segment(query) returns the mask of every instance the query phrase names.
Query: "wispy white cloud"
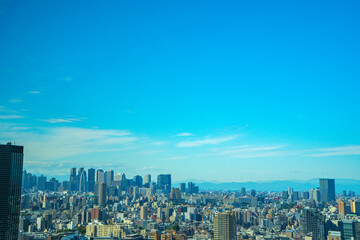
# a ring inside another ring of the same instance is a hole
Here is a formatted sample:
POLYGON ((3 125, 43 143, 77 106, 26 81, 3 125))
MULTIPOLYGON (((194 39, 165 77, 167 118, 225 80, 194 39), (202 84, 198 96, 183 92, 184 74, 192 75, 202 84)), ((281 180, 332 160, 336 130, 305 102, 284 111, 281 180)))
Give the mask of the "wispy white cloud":
POLYGON ((318 153, 314 153, 306 156, 317 157, 338 156, 353 155, 360 155, 360 146, 358 145, 354 145, 356 146, 345 146, 339 147, 325 148, 310 150, 318 153))
POLYGON ((284 150, 285 145, 269 146, 257 146, 245 145, 241 145, 239 146, 234 146, 223 148, 212 149, 211 152, 212 151, 211 155, 218 155, 227 157, 232 158, 250 158, 269 157, 293 155, 299 154, 298 153, 294 151, 284 150))
POLYGON ((42 92, 38 91, 28 91, 29 94, 40 94, 42 92))
POLYGON ((39 119, 37 120, 42 121, 50 123, 70 123, 82 121, 87 118, 54 118, 50 119, 39 119))
POLYGON ((9 102, 12 103, 18 103, 22 102, 22 99, 10 99, 9 102))
POLYGON ((149 143, 150 146, 154 146, 158 147, 163 146, 169 143, 167 142, 169 141, 154 141, 149 143))
POLYGON ((0 119, 17 119, 24 118, 24 116, 18 115, 0 115, 0 119))
POLYGON ((205 145, 215 145, 223 143, 229 141, 233 140, 239 136, 237 135, 232 135, 230 136, 222 137, 208 138, 199 140, 185 141, 180 142, 175 145, 178 147, 197 147, 205 145))
POLYGON ((30 127, 26 127, 20 126, 16 127, 17 126, 13 127, 10 129, 15 131, 20 130, 28 130, 33 128, 30 127))
POLYGON ((0 106, 0 112, 7 113, 7 115, 15 115, 13 114, 17 115, 18 111, 6 108, 2 106, 0 106))
MULTIPOLYGON (((21 131, 30 129, 34 129, 34 127, 30 127, 29 125, 25 124, 11 122, 2 122, 0 125, 0 136, 5 133, 3 132, 10 131, 21 131)), ((14 140, 16 140, 15 138, 14 140)))
POLYGON ((158 149, 156 150, 143 150, 137 153, 138 154, 142 155, 143 156, 149 156, 158 154, 163 152, 163 150, 158 149))
POLYGON ((185 133, 180 133, 174 136, 179 137, 193 136, 193 134, 191 133, 183 132, 185 133))
POLYGON ((108 130, 66 127, 58 127, 56 128, 44 128, 31 131, 20 131, 4 130, 0 131, 0 141, 17 140, 15 141, 26 146, 27 154, 27 160, 32 160, 43 161, 63 158, 91 153, 102 152, 119 151, 127 145, 139 140, 128 131, 122 130, 108 130))
POLYGON ((257 147, 246 145, 242 145, 244 146, 233 146, 223 150, 220 152, 218 153, 225 154, 231 154, 244 153, 257 152, 261 152, 275 150, 285 147, 283 146, 267 146, 257 147))
POLYGON ((243 145, 241 146, 234 146, 223 148, 219 148, 211 149, 211 155, 218 155, 225 156, 231 158, 247 158, 270 157, 294 156, 317 157, 341 156, 354 155, 360 155, 360 145, 350 146, 335 147, 329 148, 307 149, 285 149, 286 145, 264 146, 257 146, 243 145))

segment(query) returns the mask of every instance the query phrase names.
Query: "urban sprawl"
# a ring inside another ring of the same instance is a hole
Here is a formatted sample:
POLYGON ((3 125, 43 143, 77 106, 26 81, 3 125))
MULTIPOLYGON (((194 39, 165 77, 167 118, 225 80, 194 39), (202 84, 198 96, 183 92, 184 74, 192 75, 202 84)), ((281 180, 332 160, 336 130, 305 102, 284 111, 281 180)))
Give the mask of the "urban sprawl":
MULTIPOLYGON (((0 236, 10 236, 12 231, 17 238, 0 238, 7 239, 91 240, 149 239, 162 240, 200 240, 273 239, 286 240, 295 239, 318 240, 341 240, 360 239, 360 196, 351 191, 335 194, 335 179, 319 179, 319 188, 296 192, 291 186, 282 192, 258 192, 254 189, 249 190, 242 188, 237 191, 204 191, 191 182, 172 185, 170 174, 158 174, 156 180, 152 182, 152 176, 148 174, 142 177, 138 175, 128 179, 124 173, 116 173, 112 170, 70 168, 69 180, 60 182, 54 178, 48 178, 44 176, 36 176, 22 169, 22 146, 8 145, 0 145, 1 161, 6 163, 6 150, 20 153, 18 159, 21 163, 18 170, 14 170, 15 163, 8 169, 19 174, 10 174, 10 178, 18 177, 21 181, 11 180, 22 185, 20 207, 20 215, 16 215, 16 194, 9 192, 7 200, 15 211, 7 213, 18 219, 18 229, 15 225, 12 230, 0 226, 0 236)), ((10 162, 16 161, 16 154, 8 156, 10 162)))

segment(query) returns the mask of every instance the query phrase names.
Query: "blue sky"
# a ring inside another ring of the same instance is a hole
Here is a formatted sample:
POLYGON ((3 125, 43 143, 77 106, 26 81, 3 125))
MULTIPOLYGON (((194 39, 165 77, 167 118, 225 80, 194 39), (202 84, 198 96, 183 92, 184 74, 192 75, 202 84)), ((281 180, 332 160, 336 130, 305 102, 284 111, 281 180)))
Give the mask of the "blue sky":
POLYGON ((195 179, 217 181, 248 181, 286 179, 306 179, 322 177, 359 179, 360 159, 360 96, 359 91, 360 59, 359 2, 353 1, 95 1, 0 1, 0 142, 14 141, 25 146, 25 168, 37 173, 66 178, 70 167, 112 168, 129 176, 149 174, 172 173, 174 180, 195 179))

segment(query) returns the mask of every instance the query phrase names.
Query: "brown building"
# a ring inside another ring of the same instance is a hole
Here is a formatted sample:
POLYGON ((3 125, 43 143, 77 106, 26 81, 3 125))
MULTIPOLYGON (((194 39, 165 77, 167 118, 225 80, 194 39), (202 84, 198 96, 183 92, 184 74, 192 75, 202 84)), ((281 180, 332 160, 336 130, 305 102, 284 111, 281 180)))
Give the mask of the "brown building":
POLYGON ((100 209, 98 208, 92 208, 91 210, 90 208, 91 220, 97 219, 100 220, 102 219, 102 213, 100 209))
POLYGON ((175 202, 177 203, 181 201, 181 192, 179 188, 173 188, 171 191, 170 197, 171 201, 175 202))
POLYGON ((141 206, 140 211, 140 217, 142 220, 146 220, 148 216, 148 210, 147 206, 141 206))

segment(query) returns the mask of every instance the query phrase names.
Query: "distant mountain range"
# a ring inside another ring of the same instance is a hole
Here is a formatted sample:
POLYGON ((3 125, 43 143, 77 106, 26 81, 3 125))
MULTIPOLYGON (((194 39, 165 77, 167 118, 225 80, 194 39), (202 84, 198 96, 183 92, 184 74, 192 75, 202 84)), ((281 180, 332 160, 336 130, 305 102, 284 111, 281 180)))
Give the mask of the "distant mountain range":
MULTIPOLYGON (((186 183, 190 181, 195 183, 199 186, 201 190, 223 190, 234 191, 241 190, 242 187, 245 187, 248 192, 250 189, 254 189, 257 191, 287 191, 289 187, 293 187, 294 191, 307 191, 312 188, 319 188, 319 179, 301 180, 272 181, 245 182, 207 182, 191 179, 192 180, 182 181, 186 183)), ((353 191, 357 194, 360 193, 360 180, 346 179, 335 179, 335 185, 336 193, 342 193, 343 190, 349 191, 353 191)), ((177 185, 181 182, 176 182, 173 184, 177 185)))

